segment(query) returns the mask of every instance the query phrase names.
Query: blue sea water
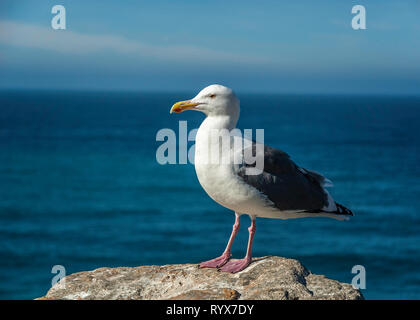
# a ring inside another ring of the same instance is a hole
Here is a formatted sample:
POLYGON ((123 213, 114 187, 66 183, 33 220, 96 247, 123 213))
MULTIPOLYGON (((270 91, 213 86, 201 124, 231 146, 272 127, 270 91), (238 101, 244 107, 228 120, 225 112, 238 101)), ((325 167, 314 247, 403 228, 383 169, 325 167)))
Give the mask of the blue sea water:
MULTIPOLYGON (((168 111, 173 102, 190 97, 193 93, 166 94, 8 91, 0 93, 0 299, 31 299, 44 295, 51 285, 51 266, 64 265, 67 274, 107 266, 135 266, 149 264, 194 263, 218 256, 225 247, 234 218, 230 211, 213 202, 200 187, 192 165, 159 165, 156 160, 156 132, 164 127, 178 130, 178 121, 187 120, 189 129, 197 128, 204 116, 193 111, 170 116, 168 111)), ((335 186, 331 191, 336 200, 352 209, 356 215, 349 221, 344 222, 323 218, 311 218, 285 221, 281 220, 258 219, 254 250, 255 256, 276 255, 298 259, 312 271, 342 281, 351 282, 353 265, 363 265, 366 269, 366 288, 363 293, 367 299, 420 299, 420 293, 420 183, 420 138, 418 131, 420 124, 420 97, 368 96, 240 95, 242 108, 239 128, 265 129, 265 143, 288 152, 298 165, 321 172, 333 181, 335 186)), ((234 257, 243 257, 246 248, 248 218, 244 216, 241 230, 233 250, 234 257)))

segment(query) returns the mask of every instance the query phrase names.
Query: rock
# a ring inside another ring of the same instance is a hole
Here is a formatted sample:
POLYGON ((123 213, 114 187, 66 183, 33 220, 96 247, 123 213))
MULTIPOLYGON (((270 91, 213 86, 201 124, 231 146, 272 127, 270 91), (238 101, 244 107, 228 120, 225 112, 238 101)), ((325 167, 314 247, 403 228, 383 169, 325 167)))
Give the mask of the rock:
POLYGON ((101 268, 91 271, 75 273, 67 276, 49 290, 47 294, 42 299, 132 299, 147 300, 151 299, 186 300, 228 300, 245 299, 282 300, 305 299, 340 299, 352 300, 363 299, 361 292, 355 289, 349 284, 329 279, 322 275, 314 275, 297 260, 278 257, 263 257, 254 259, 252 264, 246 269, 236 274, 220 272, 214 269, 199 269, 196 264, 107 268, 101 268))

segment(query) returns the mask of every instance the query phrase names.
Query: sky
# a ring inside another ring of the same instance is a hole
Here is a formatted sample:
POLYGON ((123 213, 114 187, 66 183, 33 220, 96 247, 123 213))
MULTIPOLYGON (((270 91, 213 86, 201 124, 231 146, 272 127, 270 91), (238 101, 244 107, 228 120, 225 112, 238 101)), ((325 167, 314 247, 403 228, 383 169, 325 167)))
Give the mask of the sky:
POLYGON ((194 91, 213 83, 225 84, 240 92, 285 93, 420 94, 420 0, 366 0, 272 1, 224 0, 200 1, 170 0, 166 1, 116 0, 0 0, 0 89, 128 90, 133 91, 194 91), (51 10, 54 5, 63 5, 66 10, 66 30, 54 30, 51 26, 52 15, 51 10), (366 8, 366 30, 352 30, 352 6, 359 4, 366 8))

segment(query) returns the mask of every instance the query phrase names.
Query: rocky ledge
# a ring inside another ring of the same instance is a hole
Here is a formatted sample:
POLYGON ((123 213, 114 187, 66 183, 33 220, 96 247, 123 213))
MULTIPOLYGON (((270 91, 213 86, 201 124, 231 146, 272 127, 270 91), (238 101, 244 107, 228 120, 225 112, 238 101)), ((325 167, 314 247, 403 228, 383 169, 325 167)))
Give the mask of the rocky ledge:
POLYGON ((363 299, 363 295, 349 284, 329 279, 322 275, 313 274, 297 260, 278 257, 256 257, 248 268, 236 274, 220 272, 214 269, 199 269, 196 264, 107 268, 100 268, 92 271, 80 272, 67 276, 48 291, 47 295, 39 299, 94 299, 98 300, 121 299, 157 300, 162 299, 205 300, 209 299, 228 300, 242 299, 275 300, 312 299, 343 300, 352 300, 363 299))

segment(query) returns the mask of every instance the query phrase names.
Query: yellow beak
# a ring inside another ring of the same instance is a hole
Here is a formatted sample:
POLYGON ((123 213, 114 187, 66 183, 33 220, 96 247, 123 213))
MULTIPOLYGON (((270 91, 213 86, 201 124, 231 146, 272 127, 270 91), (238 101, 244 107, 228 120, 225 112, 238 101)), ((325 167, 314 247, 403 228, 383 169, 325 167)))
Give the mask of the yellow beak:
POLYGON ((192 109, 200 103, 192 103, 191 100, 186 100, 184 101, 180 101, 174 104, 170 110, 170 113, 174 113, 172 112, 178 113, 183 112, 183 111, 192 109))

